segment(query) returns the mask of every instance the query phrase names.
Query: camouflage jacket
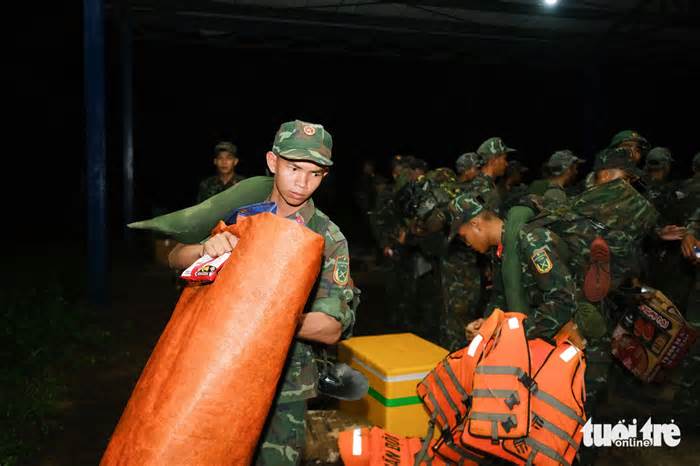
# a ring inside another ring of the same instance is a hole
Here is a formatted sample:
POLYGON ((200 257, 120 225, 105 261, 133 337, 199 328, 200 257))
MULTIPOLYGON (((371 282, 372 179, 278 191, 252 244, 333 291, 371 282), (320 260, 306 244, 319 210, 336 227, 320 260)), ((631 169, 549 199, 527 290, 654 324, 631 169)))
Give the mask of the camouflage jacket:
POLYGON ((692 234, 696 239, 700 239, 700 207, 697 207, 691 215, 686 224, 686 228, 688 229, 688 233, 692 234))
POLYGON ((229 188, 246 178, 240 174, 235 174, 228 183, 222 183, 218 175, 207 178, 200 183, 197 198, 197 202, 200 203, 209 198, 229 188))
MULTIPOLYGON (((342 327, 342 338, 349 338, 355 319, 354 308, 351 304, 359 291, 355 289, 350 278, 348 242, 336 225, 314 206, 313 201, 309 200, 307 204, 288 218, 309 226, 313 216, 320 217, 325 227, 323 232, 317 232, 324 236, 325 242, 323 262, 319 277, 306 305, 305 312, 322 312, 338 320, 342 327)), ((317 396, 316 388, 318 377, 318 372, 315 360, 313 346, 306 342, 295 339, 290 349, 279 388, 278 399, 281 403, 308 399, 317 396)))
POLYGON ((469 191, 482 197, 489 209, 499 214, 502 202, 494 180, 489 176, 482 173, 479 173, 476 177, 469 182, 465 184, 465 191, 469 191))
MULTIPOLYGON (((552 338, 561 327, 572 318, 576 309, 576 288, 575 279, 567 264, 567 249, 562 239, 550 230, 542 227, 525 224, 520 231, 517 240, 517 249, 521 266, 522 284, 530 309, 517 311, 529 314, 525 324, 528 338, 544 337, 552 338)), ((494 261, 493 286, 492 295, 486 309, 486 315, 490 314, 494 308, 499 308, 508 311, 506 304, 502 266, 502 258, 496 253, 494 261)), ((502 233, 502 241, 505 240, 505 229, 502 233)))

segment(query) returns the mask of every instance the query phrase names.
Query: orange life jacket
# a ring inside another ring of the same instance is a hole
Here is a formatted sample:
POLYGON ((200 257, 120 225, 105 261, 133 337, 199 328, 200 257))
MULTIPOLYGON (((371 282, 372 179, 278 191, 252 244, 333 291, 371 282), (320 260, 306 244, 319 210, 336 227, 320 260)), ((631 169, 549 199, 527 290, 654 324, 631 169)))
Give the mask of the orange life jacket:
POLYGON ((522 325, 525 315, 506 312, 498 330, 492 334, 493 345, 487 347, 476 366, 472 391, 473 401, 461 439, 463 444, 476 450, 508 460, 516 464, 569 465, 573 461, 582 437, 581 429, 585 423, 583 404, 585 399, 584 374, 586 366, 582 351, 565 338, 558 338, 556 346, 539 339, 526 341, 522 325))
MULTIPOLYGON (((585 424, 583 379, 585 364, 582 353, 571 341, 581 344, 570 325, 565 326, 556 337, 556 346, 539 339, 527 341, 522 323, 526 315, 495 310, 484 322, 478 334, 468 346, 449 355, 418 384, 417 391, 441 434, 439 440, 430 442, 428 457, 440 458, 457 464, 474 465, 489 454, 517 464, 524 464, 528 461, 546 465, 570 464, 573 460, 582 436, 580 429, 585 424)), ((433 438, 430 429, 427 439, 433 438)))

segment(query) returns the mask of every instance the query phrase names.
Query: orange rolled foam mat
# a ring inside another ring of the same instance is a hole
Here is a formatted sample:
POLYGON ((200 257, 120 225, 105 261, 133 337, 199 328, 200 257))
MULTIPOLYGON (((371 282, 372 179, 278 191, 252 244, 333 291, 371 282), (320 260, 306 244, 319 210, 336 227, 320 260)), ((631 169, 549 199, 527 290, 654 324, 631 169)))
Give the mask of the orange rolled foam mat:
POLYGON ((100 463, 101 466, 124 465, 144 466, 211 465, 246 465, 250 463, 272 401, 302 311, 320 270, 324 239, 309 229, 287 219, 265 213, 241 219, 237 224, 225 228, 241 238, 213 284, 185 288, 170 319, 136 385, 100 463))

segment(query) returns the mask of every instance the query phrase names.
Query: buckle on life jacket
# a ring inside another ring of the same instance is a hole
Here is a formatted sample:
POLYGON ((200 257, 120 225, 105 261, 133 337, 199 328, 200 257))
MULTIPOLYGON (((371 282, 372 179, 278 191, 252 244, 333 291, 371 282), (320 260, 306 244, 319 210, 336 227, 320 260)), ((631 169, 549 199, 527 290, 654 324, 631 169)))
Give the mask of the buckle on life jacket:
POLYGON ((504 429, 507 433, 512 429, 516 427, 517 427, 517 421, 515 417, 510 415, 506 421, 502 421, 501 424, 504 429))
POLYGON ((533 393, 537 391, 537 384, 535 380, 526 373, 522 373, 518 378, 518 379, 529 391, 533 393))
POLYGON ((507 406, 511 411, 515 406, 520 404, 520 400, 519 396, 517 392, 512 392, 510 396, 503 400, 507 406))

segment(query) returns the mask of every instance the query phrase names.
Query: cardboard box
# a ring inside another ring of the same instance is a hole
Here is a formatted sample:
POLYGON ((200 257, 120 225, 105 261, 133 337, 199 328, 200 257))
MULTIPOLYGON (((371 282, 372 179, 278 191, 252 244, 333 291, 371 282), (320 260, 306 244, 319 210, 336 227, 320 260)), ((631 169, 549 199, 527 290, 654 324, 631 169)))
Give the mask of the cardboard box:
POLYGON ((448 351, 411 333, 356 337, 340 342, 338 352, 339 360, 348 364, 365 375, 369 381, 369 393, 360 401, 341 401, 340 409, 346 413, 366 419, 373 425, 382 427, 391 433, 408 436, 426 436, 429 417, 416 393, 416 385, 447 355, 448 351))
POLYGON ((623 316, 614 331, 612 337, 612 354, 639 379, 646 382, 663 381, 668 370, 677 366, 697 339, 697 331, 687 322, 669 299, 661 291, 651 289, 648 293, 644 293, 641 301, 636 308, 629 309, 623 316))

